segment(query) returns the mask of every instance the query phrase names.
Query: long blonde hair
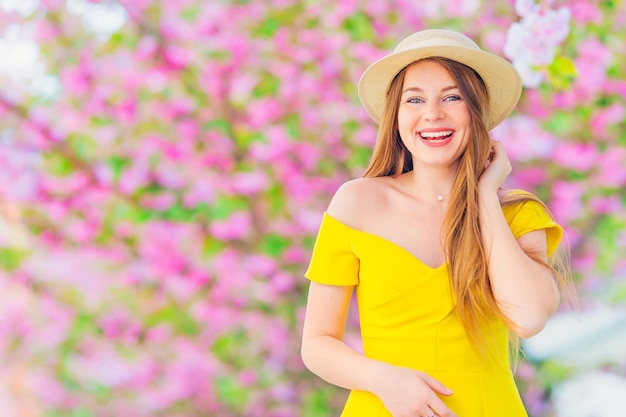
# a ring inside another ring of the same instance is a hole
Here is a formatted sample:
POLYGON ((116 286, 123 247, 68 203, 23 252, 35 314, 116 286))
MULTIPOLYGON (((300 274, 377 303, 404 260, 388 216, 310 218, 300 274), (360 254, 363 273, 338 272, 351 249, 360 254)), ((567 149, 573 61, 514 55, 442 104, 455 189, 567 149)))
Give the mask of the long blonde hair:
MULTIPOLYGON (((456 82, 470 113, 470 123, 471 139, 460 159, 457 173, 454 179, 447 211, 442 225, 442 241, 454 294, 456 298, 458 314, 472 345, 478 350, 485 346, 481 328, 484 323, 500 317, 511 329, 511 322, 502 313, 498 307, 491 288, 488 276, 488 261, 482 241, 479 219, 478 180, 485 167, 491 148, 491 140, 487 126, 489 95, 481 76, 468 66, 446 58, 435 57, 426 59, 439 63, 446 69, 456 82)), ((396 75, 388 90, 386 107, 379 129, 371 161, 363 176, 368 177, 390 176, 396 177, 413 169, 411 154, 404 145, 399 134, 397 121, 401 95, 406 71, 406 67, 396 75)), ((533 259, 551 268, 562 290, 570 292, 567 251, 558 252, 546 264, 539 255, 524 248, 525 252, 533 259)), ((515 193, 504 199, 501 205, 509 205, 531 200, 539 203, 550 213, 546 206, 533 195, 515 193)), ((516 352, 520 340, 509 332, 516 352)))

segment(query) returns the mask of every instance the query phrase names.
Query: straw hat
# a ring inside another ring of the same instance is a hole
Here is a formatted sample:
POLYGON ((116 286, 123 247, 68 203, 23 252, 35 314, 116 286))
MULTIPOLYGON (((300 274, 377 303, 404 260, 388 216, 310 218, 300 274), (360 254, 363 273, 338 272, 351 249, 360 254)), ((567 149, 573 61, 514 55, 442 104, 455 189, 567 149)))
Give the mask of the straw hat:
POLYGON ((367 68, 359 81, 358 90, 359 97, 366 111, 375 122, 379 124, 383 116, 387 92, 391 82, 397 73, 408 65, 418 60, 430 57, 444 57, 464 64, 474 69, 482 78, 486 85, 489 95, 489 120, 488 129, 492 129, 505 119, 515 107, 520 97, 522 88, 521 78, 513 66, 506 60, 494 54, 481 50, 477 44, 467 37, 459 33, 447 30, 431 29, 414 33, 401 41, 391 54, 379 59, 367 68))

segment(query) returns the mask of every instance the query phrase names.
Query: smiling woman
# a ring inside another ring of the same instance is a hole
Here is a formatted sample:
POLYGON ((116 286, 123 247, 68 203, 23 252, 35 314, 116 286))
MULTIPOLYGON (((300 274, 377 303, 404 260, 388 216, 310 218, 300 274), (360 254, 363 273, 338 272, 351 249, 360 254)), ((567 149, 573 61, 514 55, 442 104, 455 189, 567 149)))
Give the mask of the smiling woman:
POLYGON ((359 96, 369 114, 380 124, 375 149, 363 178, 345 183, 334 196, 324 216, 306 276, 311 280, 303 335, 302 356, 307 367, 329 382, 352 390, 341 416, 377 417, 502 416, 522 417, 527 415, 515 385, 509 362, 509 338, 528 337, 540 331, 559 303, 559 283, 567 285, 567 268, 555 268, 548 260, 561 241, 562 230, 539 199, 522 190, 504 190, 501 186, 512 169, 502 144, 492 140, 488 131, 505 119, 520 98, 521 81, 515 69, 503 59, 481 50, 474 42, 459 33, 441 30, 426 30, 404 39, 392 54, 377 61, 366 70, 359 83, 359 96), (342 342, 349 301, 354 290, 357 296, 364 354, 355 352, 342 342))
MULTIPOLYGON (((470 114, 468 106, 450 73, 438 61, 426 59, 411 65, 404 70, 404 84, 398 112, 398 129, 404 145, 414 156, 429 155, 423 148, 437 148, 442 151, 434 155, 456 161, 467 146, 469 135, 470 114)), ((443 164, 450 163, 444 159, 443 164)))

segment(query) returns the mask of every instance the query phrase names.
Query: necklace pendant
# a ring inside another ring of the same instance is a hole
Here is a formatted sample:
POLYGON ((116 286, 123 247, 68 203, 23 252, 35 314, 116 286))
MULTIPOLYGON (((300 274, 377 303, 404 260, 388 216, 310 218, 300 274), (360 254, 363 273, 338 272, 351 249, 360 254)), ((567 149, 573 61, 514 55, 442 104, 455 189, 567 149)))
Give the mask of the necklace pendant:
POLYGON ((442 196, 444 195, 439 194, 438 196, 437 194, 437 199, 438 201, 442 201, 444 197, 442 196))

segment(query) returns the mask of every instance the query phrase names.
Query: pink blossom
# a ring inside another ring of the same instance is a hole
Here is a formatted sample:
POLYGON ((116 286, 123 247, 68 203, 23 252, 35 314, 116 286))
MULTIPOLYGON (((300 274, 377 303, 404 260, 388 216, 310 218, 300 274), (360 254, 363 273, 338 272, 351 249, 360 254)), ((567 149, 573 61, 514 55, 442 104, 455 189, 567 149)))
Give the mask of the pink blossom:
POLYGON ((100 321, 100 326, 105 336, 110 339, 116 339, 122 335, 126 327, 126 325, 129 320, 129 318, 126 312, 118 309, 118 310, 111 311, 104 317, 100 321))
POLYGON ((511 117, 494 130, 494 137, 498 138, 503 141, 509 156, 512 160, 517 160, 521 161, 536 158, 547 158, 552 155, 556 144, 556 138, 540 127, 537 120, 525 115, 519 115, 511 117))
POLYGON ((173 190, 182 188, 187 185, 187 179, 181 171, 180 166, 169 160, 162 160, 153 171, 154 178, 162 187, 171 189, 173 190))
POLYGON ((119 188, 123 193, 132 194, 139 188, 145 186, 149 183, 149 167, 146 160, 139 160, 134 162, 132 166, 124 171, 121 176, 119 183, 119 188))
POLYGON ((573 169, 580 171, 587 171, 596 165, 599 156, 596 147, 591 144, 559 143, 554 152, 554 160, 561 165, 573 169))
POLYGON ((574 98, 578 100, 588 100, 594 97, 602 88, 606 79, 606 68, 614 57, 610 49, 595 37, 591 37, 580 42, 578 49, 578 56, 575 60, 575 64, 579 72, 585 75, 576 79, 574 86, 579 97, 574 98))
POLYGON ((159 211, 163 211, 168 209, 172 207, 175 202, 176 198, 173 194, 164 192, 163 193, 153 194, 144 194, 141 198, 141 202, 142 206, 159 211))
POLYGON ((76 67, 67 67, 62 70, 61 75, 61 82, 64 87, 66 94, 81 95, 87 93, 90 89, 90 77, 88 69, 83 65, 76 67))
POLYGON ((600 169, 597 175, 592 177, 595 183, 600 184, 605 187, 623 188, 626 184, 626 149, 618 147, 609 148, 600 158, 598 165, 600 169))
POLYGON ((271 98, 264 98, 255 100, 254 100, 248 104, 247 108, 248 116, 248 121, 252 128, 259 128, 271 124, 280 118, 285 110, 278 100, 271 98))
POLYGON ((545 104, 537 90, 525 90, 525 97, 528 103, 525 109, 527 113, 531 116, 535 118, 541 119, 545 118, 550 115, 550 111, 545 104))
POLYGON ((249 256, 246 260, 246 265, 252 273, 264 276, 270 274, 276 270, 277 265, 274 259, 265 255, 256 254, 249 256))
POLYGON ((597 110, 594 114, 590 123, 595 136, 601 139, 608 139, 612 137, 610 134, 609 129, 611 125, 616 125, 623 122, 626 114, 626 109, 623 104, 613 103, 611 106, 597 110))
POLYGON ((99 231, 100 226, 97 222, 88 220, 75 219, 74 221, 69 224, 65 224, 65 234, 71 239, 79 243, 83 244, 87 244, 91 242, 95 237, 99 231))
POLYGON ((190 187, 185 193, 183 197, 183 204, 187 207, 193 207, 203 203, 210 205, 214 200, 216 196, 216 191, 213 185, 210 181, 202 181, 192 180, 190 187))
POLYGON ((592 210, 597 214, 608 214, 620 212, 624 212, 624 205, 617 196, 612 196, 608 197, 592 197, 589 204, 592 210))
POLYGON ((593 2, 581 0, 573 3, 568 6, 571 10, 572 18, 580 24, 586 24, 590 23, 599 24, 602 20, 602 12, 600 8, 595 4, 593 2))
POLYGON ((238 212, 233 214, 225 220, 217 221, 212 222, 209 227, 209 231, 214 238, 222 240, 232 240, 241 239, 247 236, 251 231, 252 225, 250 215, 245 212, 238 212))
POLYGON ((42 188, 51 194, 57 194, 68 195, 77 193, 90 184, 91 180, 86 172, 75 172, 70 175, 63 177, 49 177, 42 178, 41 182, 42 188))
POLYGON ((269 186, 269 177, 262 171, 258 170, 256 171, 239 173, 234 175, 231 180, 231 185, 234 192, 238 194, 247 195, 253 195, 263 191, 269 186))
POLYGON ((512 175, 508 178, 506 183, 508 187, 526 190, 531 190, 535 189, 546 181, 547 175, 546 168, 532 166, 530 167, 514 167, 512 175))
POLYGON ((270 283, 274 291, 280 293, 287 292, 293 289, 294 285, 295 285, 295 281, 292 275, 285 272, 279 272, 271 276, 270 283))
POLYGON ((366 11, 369 15, 374 16, 381 15, 386 13, 390 10, 391 6, 388 1, 378 0, 374 0, 368 2, 365 6, 366 11))
POLYGON ((286 262, 291 263, 302 263, 309 255, 300 247, 293 246, 288 248, 283 252, 283 256, 286 262))
POLYGON ((555 216, 560 222, 567 223, 571 222, 575 219, 583 215, 582 196, 584 192, 583 186, 579 183, 560 181, 556 181, 552 190, 553 194, 551 207, 555 216))
POLYGON ((476 14, 476 12, 481 8, 481 2, 478 0, 455 0, 451 1, 444 2, 445 7, 445 11, 447 16, 454 16, 462 18, 468 18, 476 14))
POLYGON ((157 52, 158 48, 158 39, 153 36, 148 35, 142 37, 139 42, 135 50, 136 58, 140 60, 143 60, 151 58, 157 52))
POLYGON ((271 127, 267 129, 266 134, 268 138, 268 144, 256 142, 252 144, 249 149, 249 154, 260 162, 267 162, 278 158, 287 153, 290 148, 289 142, 289 138, 283 127, 271 127))

